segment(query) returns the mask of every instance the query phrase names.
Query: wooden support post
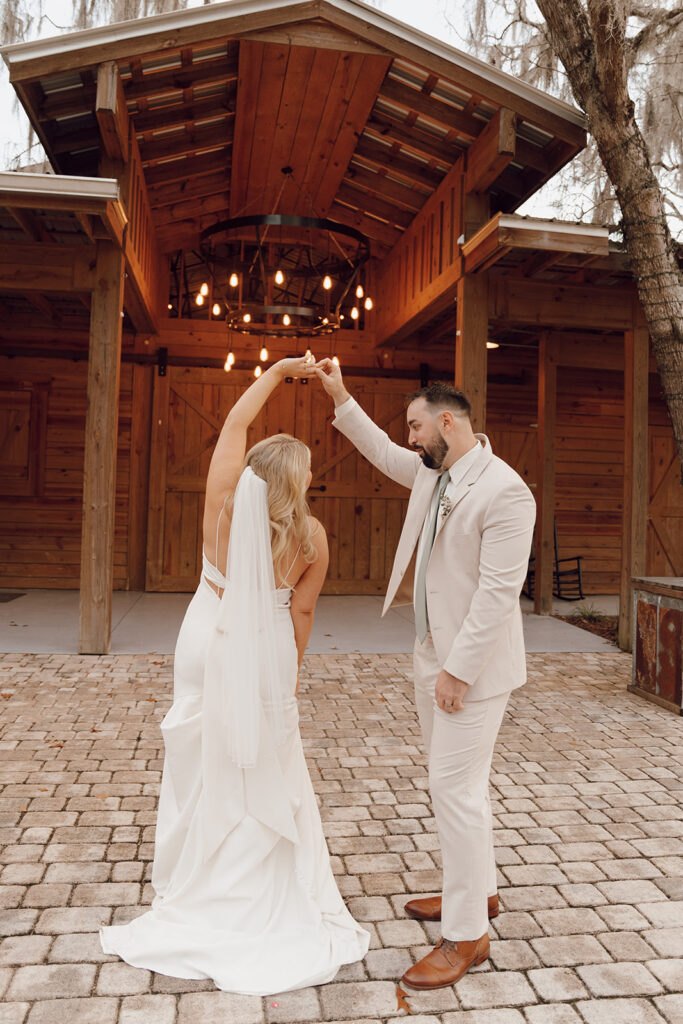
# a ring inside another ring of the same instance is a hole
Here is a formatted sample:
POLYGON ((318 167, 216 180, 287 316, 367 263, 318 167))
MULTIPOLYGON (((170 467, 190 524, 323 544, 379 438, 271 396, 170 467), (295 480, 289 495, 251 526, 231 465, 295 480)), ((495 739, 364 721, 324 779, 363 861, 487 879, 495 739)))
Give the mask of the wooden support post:
POLYGON ((92 293, 86 414, 81 562, 79 652, 85 654, 103 654, 109 651, 113 581, 113 563, 119 383, 121 344, 121 314, 123 297, 124 259, 121 251, 114 243, 102 240, 97 244, 96 284, 92 293))
POLYGON ((455 364, 455 383, 466 394, 472 405, 471 421, 474 431, 482 432, 485 427, 487 363, 488 307, 488 276, 484 273, 477 275, 466 275, 457 282, 457 292, 455 364))
POLYGON ((636 323, 632 329, 624 333, 624 476, 618 641, 621 650, 630 651, 632 647, 633 619, 631 578, 646 573, 646 547, 648 492, 648 402, 649 340, 647 328, 636 323))
POLYGON ((545 333, 539 340, 538 353, 538 379, 537 488, 537 506, 534 593, 534 613, 548 616, 552 611, 554 555, 555 460, 556 394, 557 367, 554 358, 554 343, 545 333))

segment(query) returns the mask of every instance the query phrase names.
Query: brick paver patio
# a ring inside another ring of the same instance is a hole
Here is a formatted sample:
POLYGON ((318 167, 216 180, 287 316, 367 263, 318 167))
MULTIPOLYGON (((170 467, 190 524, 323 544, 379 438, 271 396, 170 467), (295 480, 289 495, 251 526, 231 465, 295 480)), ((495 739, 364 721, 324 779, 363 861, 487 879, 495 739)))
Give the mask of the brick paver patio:
MULTIPOLYGON (((158 722, 170 704, 171 657, 10 656, 0 661, 1 733, 0 865, 1 869, 0 1024, 267 1024, 281 1022, 387 1022, 399 1019, 395 982, 407 966, 434 944, 439 928, 406 919, 401 910, 410 893, 433 893, 440 886, 439 857, 427 791, 427 773, 411 698, 410 657, 369 655, 312 656, 306 659, 300 696, 304 740, 339 883, 354 915, 372 931, 371 949, 364 963, 345 968, 331 985, 264 999, 219 993, 209 983, 180 981, 134 969, 100 952, 96 931, 99 923, 126 921, 150 901, 149 875, 162 751, 158 722)), ((529 655, 530 683, 514 695, 497 746, 492 778, 502 914, 491 926, 491 960, 452 988, 407 996, 413 1024, 671 1024, 683 1021, 683 846, 681 719, 625 692, 631 659, 615 654, 529 655)))

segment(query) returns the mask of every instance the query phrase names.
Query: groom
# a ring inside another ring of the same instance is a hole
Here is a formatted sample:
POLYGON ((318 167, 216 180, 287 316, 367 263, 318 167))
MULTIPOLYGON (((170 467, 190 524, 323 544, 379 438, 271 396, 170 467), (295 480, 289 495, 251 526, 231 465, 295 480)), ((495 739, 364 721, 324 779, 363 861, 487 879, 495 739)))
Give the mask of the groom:
POLYGON ((469 402, 461 390, 440 382, 409 395, 407 412, 410 451, 396 444, 366 415, 345 388, 339 367, 330 360, 321 360, 315 372, 335 404, 334 424, 377 469, 412 491, 382 614, 395 605, 414 603, 417 637, 414 649, 414 677, 416 705, 429 760, 429 783, 443 859, 443 897, 416 899, 405 904, 407 913, 420 920, 442 920, 442 941, 403 975, 403 984, 416 989, 440 988, 455 983, 472 965, 482 963, 489 956, 488 919, 499 914, 488 785, 493 748, 511 691, 525 683, 526 671, 519 596, 527 569, 535 518, 535 501, 524 481, 505 463, 494 455, 487 437, 472 432, 469 402))

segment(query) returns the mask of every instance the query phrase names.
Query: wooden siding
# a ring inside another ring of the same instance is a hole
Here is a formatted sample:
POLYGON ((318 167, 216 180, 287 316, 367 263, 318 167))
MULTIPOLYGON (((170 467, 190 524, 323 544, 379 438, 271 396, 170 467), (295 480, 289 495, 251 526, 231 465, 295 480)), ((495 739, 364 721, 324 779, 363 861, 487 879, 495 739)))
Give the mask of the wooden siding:
MULTIPOLYGON (((159 377, 155 368, 135 366, 135 403, 133 366, 123 363, 121 379, 115 546, 115 587, 143 587, 147 554, 148 586, 166 590, 191 590, 199 573, 203 484, 216 432, 235 397, 251 380, 251 374, 169 366, 167 377, 159 377), (144 489, 151 464, 149 510, 144 489), (154 438, 149 450, 150 419, 154 438)), ((0 587, 78 587, 87 363, 60 359, 1 359, 0 364, 0 465, 4 469, 0 497, 0 587)), ((327 593, 382 593, 404 516, 407 492, 379 476, 331 426, 332 410, 326 400, 315 401, 316 385, 284 385, 251 430, 250 440, 281 430, 294 432, 312 446, 314 477, 310 498, 312 511, 324 522, 330 534, 332 554, 327 593)), ((623 439, 622 374, 612 370, 581 369, 559 366, 557 387, 556 512, 561 556, 582 555, 587 594, 618 592, 623 490, 623 439)), ((516 468, 533 488, 536 483, 536 351, 502 349, 489 353, 487 428, 495 452, 516 468)), ((672 435, 655 375, 650 375, 649 454, 648 575, 683 574, 683 507, 672 435)), ((349 389, 398 443, 405 443, 403 396, 418 380, 348 376, 349 389)))
MULTIPOLYGON (((21 425, 21 402, 44 421, 33 419, 21 428, 28 441, 10 449, 15 471, 13 477, 3 473, 0 479, 0 585, 7 587, 36 587, 74 589, 79 587, 86 400, 87 363, 62 360, 0 358, 0 401, 6 411, 10 405, 5 400, 17 395, 15 416, 5 412, 0 421, 4 433, 0 438, 0 454, 7 450, 14 426, 21 425), (34 465, 32 486, 27 488, 28 472, 21 472, 21 458, 34 465)), ((129 469, 132 367, 125 364, 122 368, 119 414, 114 569, 115 587, 125 590, 127 583, 129 469)))

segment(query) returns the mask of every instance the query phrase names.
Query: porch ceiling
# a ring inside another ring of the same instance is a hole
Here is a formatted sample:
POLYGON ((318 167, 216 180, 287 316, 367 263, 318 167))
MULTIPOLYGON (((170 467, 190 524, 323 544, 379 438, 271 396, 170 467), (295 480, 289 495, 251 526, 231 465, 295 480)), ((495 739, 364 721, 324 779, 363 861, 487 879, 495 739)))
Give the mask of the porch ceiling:
POLYGON ((581 113, 354 0, 318 0, 304 4, 250 0, 246 3, 217 4, 4 50, 12 80, 57 172, 97 175, 103 143, 96 113, 97 65, 104 60, 117 60, 127 107, 140 150, 154 223, 163 249, 193 248, 203 228, 225 217, 271 209, 282 183, 281 167, 290 165, 301 188, 283 192, 281 210, 306 215, 311 209, 365 232, 381 258, 395 243, 451 167, 467 151, 502 107, 514 113, 514 154, 486 185, 496 209, 512 211, 581 149, 585 140, 581 113))

